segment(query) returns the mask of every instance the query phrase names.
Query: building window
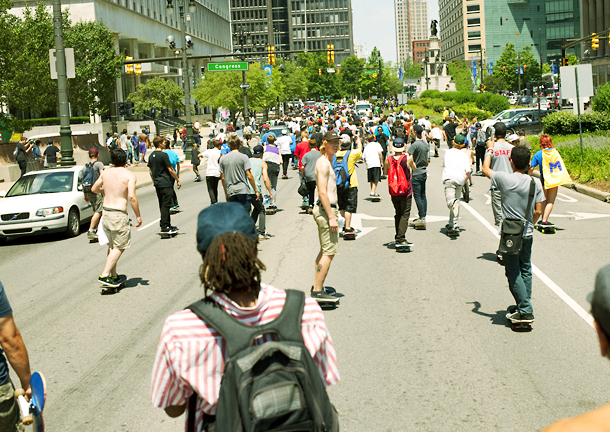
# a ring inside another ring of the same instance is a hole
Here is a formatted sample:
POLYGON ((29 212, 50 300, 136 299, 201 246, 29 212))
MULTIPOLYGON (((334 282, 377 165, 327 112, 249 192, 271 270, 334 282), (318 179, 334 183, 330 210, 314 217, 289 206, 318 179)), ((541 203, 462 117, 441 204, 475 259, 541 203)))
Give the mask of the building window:
POLYGON ((481 25, 480 24, 480 18, 471 18, 469 19, 468 20, 468 27, 477 26, 481 25))
POLYGON ((480 11, 480 7, 477 3, 477 5, 471 5, 467 6, 467 14, 475 13, 479 13, 480 11))
POLYGON ((481 45, 479 44, 475 44, 477 45, 468 45, 468 52, 471 53, 476 53, 481 51, 481 45))
POLYGON ((481 39, 481 31, 469 31, 468 34, 468 40, 481 39))

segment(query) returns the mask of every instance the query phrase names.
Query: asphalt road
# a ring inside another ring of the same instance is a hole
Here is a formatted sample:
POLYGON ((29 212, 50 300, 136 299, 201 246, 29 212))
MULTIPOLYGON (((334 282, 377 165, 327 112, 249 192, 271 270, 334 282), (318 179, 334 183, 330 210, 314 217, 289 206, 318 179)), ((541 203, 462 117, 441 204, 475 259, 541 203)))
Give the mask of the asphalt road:
MULTIPOLYGON (((576 415, 609 402, 610 365, 599 354, 595 333, 588 320, 586 296, 592 289, 596 270, 608 263, 610 206, 572 191, 562 189, 551 219, 560 228, 555 235, 534 234, 533 262, 537 269, 532 293, 536 319, 532 333, 513 333, 503 317, 512 301, 502 267, 494 261, 498 240, 488 225, 492 219, 487 178, 475 177, 469 204, 462 204, 460 223, 463 231, 456 240, 441 233, 448 217, 441 180, 442 159, 432 159, 428 180, 428 230, 408 230, 407 238, 416 245, 409 254, 396 253, 390 243, 394 238, 393 211, 385 182, 380 185, 381 203, 369 202, 365 166, 359 167, 360 197, 354 225, 362 231, 355 242, 340 241, 340 253, 334 260, 326 283, 343 295, 338 308, 324 313, 337 351, 341 381, 328 392, 339 411, 343 431, 535 431, 560 418, 576 415)), ((159 212, 153 187, 138 189, 144 227, 132 230, 132 246, 119 261, 119 272, 128 276, 128 286, 117 295, 102 296, 96 279, 105 262, 105 248, 88 242, 85 234, 70 240, 58 235, 12 241, 0 247, 0 275, 14 310, 15 318, 29 350, 32 367, 46 374, 48 389, 45 419, 48 431, 174 431, 182 429, 184 418, 171 419, 149 402, 151 368, 165 317, 203 296, 198 277, 200 258, 195 249, 196 216, 209 202, 205 183, 193 183, 193 172, 183 173, 183 187, 178 193, 182 212, 171 219, 180 229, 180 236, 163 241, 157 234, 159 212)), ((267 267, 263 280, 277 287, 308 291, 313 281, 313 264, 319 246, 314 220, 300 211, 296 171, 290 171, 290 180, 279 180, 278 205, 283 210, 268 218, 268 230, 274 237, 260 244, 261 258, 267 267)), ((412 217, 418 216, 414 202, 412 217)))

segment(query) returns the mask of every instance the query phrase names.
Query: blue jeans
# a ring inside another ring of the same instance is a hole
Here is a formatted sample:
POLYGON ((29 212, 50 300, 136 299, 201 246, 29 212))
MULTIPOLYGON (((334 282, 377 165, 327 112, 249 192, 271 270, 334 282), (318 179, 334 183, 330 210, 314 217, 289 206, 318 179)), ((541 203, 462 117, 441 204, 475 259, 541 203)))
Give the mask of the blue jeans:
POLYGON ((505 268, 505 272, 509 285, 509 289, 515 300, 518 310, 522 314, 533 313, 533 308, 531 304, 532 286, 532 274, 531 255, 533 240, 533 236, 523 237, 523 246, 520 255, 510 255, 504 254, 503 259, 505 268))
POLYGON ((427 173, 422 175, 412 176, 412 180, 413 196, 415 200, 418 210, 418 214, 420 219, 425 219, 427 212, 426 184, 427 177, 427 173))
POLYGON ((249 194, 235 194, 237 195, 232 195, 228 197, 228 201, 231 202, 236 202, 244 206, 245 210, 250 214, 251 206, 251 195, 249 194))

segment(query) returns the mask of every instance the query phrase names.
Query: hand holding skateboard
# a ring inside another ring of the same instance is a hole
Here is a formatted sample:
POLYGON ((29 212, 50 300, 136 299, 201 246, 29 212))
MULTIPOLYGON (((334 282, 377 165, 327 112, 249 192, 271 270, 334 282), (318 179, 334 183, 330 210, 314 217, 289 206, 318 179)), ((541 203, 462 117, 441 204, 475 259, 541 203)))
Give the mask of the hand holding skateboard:
POLYGON ((44 423, 42 413, 46 399, 46 383, 43 375, 39 372, 34 372, 30 378, 30 386, 31 396, 29 402, 26 398, 26 391, 23 389, 19 389, 15 390, 15 395, 18 400, 18 404, 20 408, 22 419, 22 424, 27 425, 34 424, 34 432, 44 432, 44 423))

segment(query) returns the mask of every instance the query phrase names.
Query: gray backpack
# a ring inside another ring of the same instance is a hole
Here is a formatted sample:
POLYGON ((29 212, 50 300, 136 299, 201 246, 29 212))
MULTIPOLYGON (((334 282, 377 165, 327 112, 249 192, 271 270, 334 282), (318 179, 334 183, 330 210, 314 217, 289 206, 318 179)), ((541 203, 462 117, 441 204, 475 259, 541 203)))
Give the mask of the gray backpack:
MULTIPOLYGON (((304 343, 301 331, 301 324, 305 298, 301 291, 287 290, 285 304, 279 316, 271 322, 260 326, 250 326, 243 324, 231 316, 219 305, 211 299, 203 299, 189 306, 192 311, 220 334, 227 345, 228 355, 222 378, 214 425, 216 431, 247 432, 279 431, 304 432, 328 431, 335 432, 339 430, 336 410, 329 400, 320 372, 304 343), (260 345, 253 345, 255 337, 275 332, 280 341, 266 342, 260 345)), ((189 402, 188 431, 194 431, 194 410, 197 394, 192 395, 189 402)))

